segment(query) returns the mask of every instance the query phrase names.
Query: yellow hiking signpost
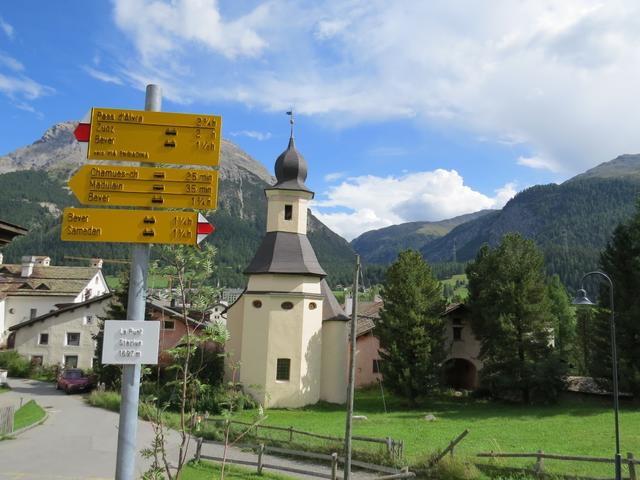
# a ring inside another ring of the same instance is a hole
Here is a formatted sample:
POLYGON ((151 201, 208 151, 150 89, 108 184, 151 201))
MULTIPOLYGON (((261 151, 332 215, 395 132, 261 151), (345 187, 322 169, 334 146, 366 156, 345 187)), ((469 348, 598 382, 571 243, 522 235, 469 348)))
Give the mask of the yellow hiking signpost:
POLYGON ((215 166, 219 164, 221 133, 221 116, 131 110, 100 108, 92 108, 89 131, 87 159, 158 163, 167 163, 187 165, 202 165, 215 166))
MULTIPOLYGON (((87 151, 87 159, 165 164, 218 166, 220 157, 221 117, 213 115, 172 113, 149 110, 135 110, 104 108, 93 108, 73 132, 76 138, 87 151)), ((166 208, 211 210, 217 207, 218 171, 193 168, 172 168, 161 166, 126 166, 99 164, 89 164, 81 167, 69 181, 69 187, 82 204, 96 206, 166 208)), ((172 212, 153 210, 78 209, 69 208, 64 211, 61 239, 66 241, 175 244, 196 245, 215 229, 204 217, 196 212, 172 212)))
POLYGON ((213 170, 142 167, 130 167, 106 165, 84 165, 73 175, 68 184, 80 203, 87 205, 122 206, 168 208, 215 209, 217 205, 218 171, 213 170))
POLYGON ((199 212, 183 211, 120 210, 86 208, 88 209, 64 208, 61 240, 88 242, 112 242, 196 245, 209 234, 213 232, 213 227, 199 212))

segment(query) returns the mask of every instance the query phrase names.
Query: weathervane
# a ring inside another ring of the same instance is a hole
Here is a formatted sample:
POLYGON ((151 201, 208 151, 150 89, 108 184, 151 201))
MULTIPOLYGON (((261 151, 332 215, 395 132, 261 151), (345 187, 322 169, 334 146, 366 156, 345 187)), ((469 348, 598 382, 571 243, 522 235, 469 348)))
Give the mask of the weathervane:
POLYGON ((292 107, 290 110, 285 113, 290 116, 291 133, 290 134, 291 138, 294 138, 294 112, 292 107))

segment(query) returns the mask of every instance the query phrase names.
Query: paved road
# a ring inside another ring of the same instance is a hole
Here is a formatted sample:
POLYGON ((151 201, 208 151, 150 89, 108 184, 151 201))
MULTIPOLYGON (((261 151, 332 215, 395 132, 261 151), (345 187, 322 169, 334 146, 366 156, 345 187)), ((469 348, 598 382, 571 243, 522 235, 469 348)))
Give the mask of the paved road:
MULTIPOLYGON (((46 422, 10 440, 0 441, 0 480, 109 480, 114 478, 117 443, 118 414, 89 406, 80 395, 68 395, 56 390, 53 384, 31 380, 9 379, 12 391, 0 395, 0 406, 11 404, 18 405, 32 398, 48 412, 49 417, 46 422)), ((304 470, 330 473, 328 468, 317 465, 310 465, 276 457, 267 457, 265 463, 286 465, 304 470)), ((138 421, 137 451, 151 444, 153 433, 148 422, 138 421)), ((228 457, 255 461, 255 455, 232 448, 228 457)), ((222 456, 222 446, 204 445, 203 455, 222 456)), ((138 453, 137 468, 138 475, 143 472, 148 463, 138 453)), ((354 479, 375 478, 372 474, 356 473, 354 479)), ((177 434, 169 442, 173 448, 177 444, 177 434)), ((316 478, 298 474, 296 478, 316 478)))

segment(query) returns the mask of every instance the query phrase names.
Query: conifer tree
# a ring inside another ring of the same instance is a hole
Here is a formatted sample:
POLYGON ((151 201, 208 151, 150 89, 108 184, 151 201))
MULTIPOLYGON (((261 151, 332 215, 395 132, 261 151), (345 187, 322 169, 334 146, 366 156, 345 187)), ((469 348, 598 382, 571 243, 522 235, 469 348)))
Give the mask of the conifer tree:
POLYGON ((576 317, 575 308, 571 303, 570 298, 564 286, 560 281, 560 277, 557 274, 550 277, 547 284, 547 291, 551 304, 551 312, 555 318, 553 329, 554 329, 554 341, 555 347, 563 361, 571 368, 577 364, 576 333, 576 317))
POLYGON ((415 404, 419 396, 428 393, 439 384, 441 377, 441 365, 445 357, 444 344, 444 322, 442 316, 444 309, 441 285, 433 276, 429 266, 417 251, 409 250, 400 253, 396 262, 389 267, 381 294, 384 304, 376 331, 380 341, 381 368, 387 387, 415 404))
MULTIPOLYGON (((614 299, 619 380, 619 390, 640 394, 640 299, 640 285, 640 201, 635 214, 629 221, 618 226, 606 248, 601 255, 600 263, 603 271, 611 277, 614 284, 614 299)), ((593 363, 590 368, 592 375, 610 380, 611 376, 611 342, 609 324, 610 311, 608 285, 603 284, 600 291, 599 300, 601 310, 595 318, 598 325, 594 340, 594 355, 600 360, 593 363)))
POLYGON ((527 240, 518 234, 507 234, 497 248, 491 249, 486 245, 481 248, 474 262, 468 266, 469 291, 468 306, 472 313, 472 329, 481 342, 481 358, 483 362, 481 373, 481 384, 497 397, 516 399, 526 402, 554 400, 561 392, 566 365, 562 362, 558 351, 553 348, 550 341, 554 331, 554 317, 545 282, 543 257, 531 240, 527 240))

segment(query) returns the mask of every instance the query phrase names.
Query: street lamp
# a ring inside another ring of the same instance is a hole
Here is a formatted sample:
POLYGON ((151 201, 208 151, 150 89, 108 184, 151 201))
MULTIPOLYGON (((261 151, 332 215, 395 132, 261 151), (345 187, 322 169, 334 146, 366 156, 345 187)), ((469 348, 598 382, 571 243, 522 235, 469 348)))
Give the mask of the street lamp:
POLYGON ((614 311, 614 289, 612 280, 608 275, 600 271, 591 271, 582 276, 581 287, 578 291, 573 303, 576 305, 595 305, 587 296, 584 287, 584 280, 589 276, 596 275, 607 280, 609 284, 610 300, 610 309, 611 313, 610 318, 611 342, 613 379, 614 419, 616 448, 615 459, 615 480, 622 480, 621 467, 620 440, 619 435, 619 402, 616 341, 614 311))

